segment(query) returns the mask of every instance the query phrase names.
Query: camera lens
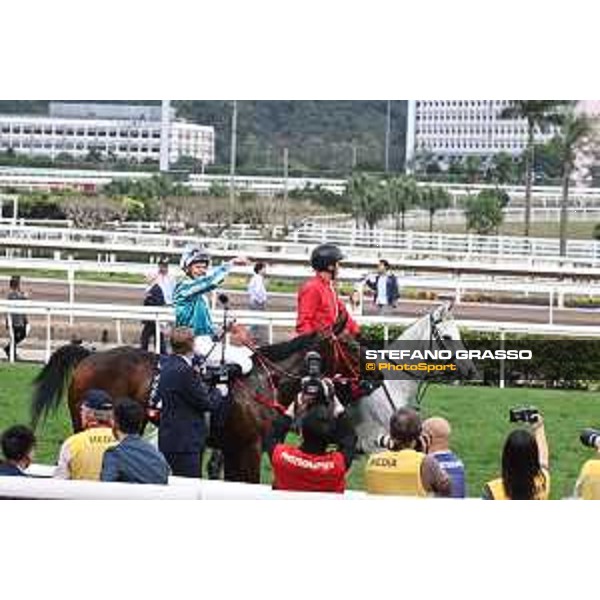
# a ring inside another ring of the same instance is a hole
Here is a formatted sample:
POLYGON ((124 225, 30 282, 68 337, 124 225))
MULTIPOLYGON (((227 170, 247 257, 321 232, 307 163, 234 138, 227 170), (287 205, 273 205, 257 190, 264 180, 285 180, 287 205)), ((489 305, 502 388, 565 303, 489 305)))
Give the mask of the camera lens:
POLYGON ((581 432, 580 436, 580 440, 583 445, 587 447, 594 448, 597 442, 600 437, 600 431, 592 428, 586 428, 581 432))

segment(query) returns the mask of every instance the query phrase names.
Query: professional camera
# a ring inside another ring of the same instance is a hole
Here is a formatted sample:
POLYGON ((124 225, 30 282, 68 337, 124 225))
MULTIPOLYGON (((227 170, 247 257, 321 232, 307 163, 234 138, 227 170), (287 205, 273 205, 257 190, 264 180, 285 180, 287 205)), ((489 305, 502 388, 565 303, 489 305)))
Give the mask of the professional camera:
POLYGON ((329 400, 329 395, 325 384, 322 379, 322 362, 321 357, 317 352, 311 351, 305 355, 305 366, 307 375, 302 378, 301 387, 301 393, 304 400, 311 404, 326 404, 329 400))
POLYGON ((225 385, 229 383, 230 377, 228 365, 205 365, 201 372, 202 378, 207 385, 211 387, 215 387, 218 385, 225 385))
POLYGON ((580 441, 584 446, 592 448, 596 448, 598 440, 600 440, 600 431, 592 428, 585 428, 580 435, 580 441))
POLYGON ((522 422, 530 424, 534 424, 539 420, 540 414, 538 409, 534 407, 522 407, 520 408, 516 408, 510 409, 509 414, 509 421, 512 423, 522 422))

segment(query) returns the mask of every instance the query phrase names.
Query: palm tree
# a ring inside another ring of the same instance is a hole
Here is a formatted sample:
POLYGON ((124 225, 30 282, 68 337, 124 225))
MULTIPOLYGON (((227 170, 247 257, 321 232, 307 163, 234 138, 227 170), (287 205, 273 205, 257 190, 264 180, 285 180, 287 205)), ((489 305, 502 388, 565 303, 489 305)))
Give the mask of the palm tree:
POLYGON ((416 182, 412 177, 401 176, 389 179, 387 183, 387 188, 389 207, 390 212, 396 217, 395 229, 405 231, 405 212, 418 204, 419 196, 419 191, 416 182))
POLYGON ((466 158, 464 167, 468 180, 470 184, 476 183, 479 178, 481 170, 482 164, 482 159, 478 156, 473 155, 466 158))
POLYGON ((379 221, 388 214, 388 204, 386 191, 379 180, 371 176, 364 174, 359 174, 351 177, 348 186, 348 191, 351 202, 351 206, 352 214, 358 225, 362 219, 372 231, 379 221))
POLYGON ((595 140, 592 139, 592 126, 588 117, 584 113, 577 114, 571 110, 565 117, 560 134, 555 138, 560 152, 562 167, 562 189, 560 219, 560 256, 566 256, 568 213, 570 180, 575 166, 576 158, 583 153, 587 154, 592 153, 595 140))
POLYGON ((492 157, 492 177, 497 184, 502 185, 512 183, 516 169, 516 167, 510 154, 504 152, 500 152, 492 157))
POLYGON ((441 187, 426 186, 419 190, 419 203, 420 207, 429 212, 429 232, 433 232, 433 220, 435 212, 449 207, 451 203, 451 197, 448 191, 441 187))
POLYGON ((500 114, 500 119, 525 119, 527 123, 527 144, 525 154, 525 236, 529 236, 530 232, 531 212, 531 192, 533 173, 535 136, 536 130, 544 131, 552 125, 560 126, 564 118, 564 108, 572 104, 572 101, 556 100, 512 100, 509 104, 500 114))

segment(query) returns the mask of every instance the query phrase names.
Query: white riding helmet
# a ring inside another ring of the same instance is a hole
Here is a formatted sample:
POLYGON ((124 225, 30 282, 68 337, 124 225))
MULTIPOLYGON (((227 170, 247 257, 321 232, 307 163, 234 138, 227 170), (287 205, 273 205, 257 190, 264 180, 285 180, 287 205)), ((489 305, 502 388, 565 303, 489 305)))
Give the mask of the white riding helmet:
POLYGON ((203 246, 192 246, 185 249, 180 260, 180 267, 184 270, 186 270, 194 264, 199 263, 203 263, 210 264, 211 257, 208 251, 203 246))

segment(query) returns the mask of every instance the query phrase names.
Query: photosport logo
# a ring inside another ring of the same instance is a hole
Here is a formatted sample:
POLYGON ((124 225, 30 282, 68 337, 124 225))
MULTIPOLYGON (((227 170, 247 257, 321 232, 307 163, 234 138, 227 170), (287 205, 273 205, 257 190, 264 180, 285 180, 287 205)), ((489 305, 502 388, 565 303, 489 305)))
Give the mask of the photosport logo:
POLYGON ((362 345, 360 366, 362 378, 374 380, 389 379, 414 379, 440 382, 458 380, 495 384, 500 380, 516 385, 543 385, 547 387, 589 387, 588 382, 600 382, 600 340, 526 338, 507 335, 505 340, 493 339, 443 340, 398 340, 387 343, 375 340, 368 340, 362 345))

